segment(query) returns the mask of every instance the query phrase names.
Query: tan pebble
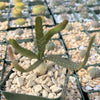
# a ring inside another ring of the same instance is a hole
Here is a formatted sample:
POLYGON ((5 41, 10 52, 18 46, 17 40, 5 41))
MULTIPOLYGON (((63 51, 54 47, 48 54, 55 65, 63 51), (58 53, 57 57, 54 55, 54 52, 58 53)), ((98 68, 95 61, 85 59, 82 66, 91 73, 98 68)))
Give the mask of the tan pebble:
POLYGON ((63 68, 62 71, 63 74, 66 74, 66 68, 63 68))
POLYGON ((40 96, 40 93, 34 92, 33 95, 36 96, 40 96))
POLYGON ((76 79, 75 77, 70 76, 69 79, 72 83, 74 83, 76 79))
POLYGON ((50 81, 47 83, 47 87, 48 85, 49 87, 53 85, 53 83, 54 82, 50 81))
POLYGON ((0 71, 2 71, 3 67, 1 65, 0 67, 0 71))
POLYGON ((51 78, 52 82, 55 84, 57 84, 57 81, 53 78, 51 78))
POLYGON ((25 78, 28 80, 35 80, 37 77, 35 73, 34 74, 30 74, 25 78))
POLYGON ((6 83, 6 87, 10 87, 12 80, 9 79, 6 83))
POLYGON ((32 59, 31 61, 31 65, 34 64, 35 61, 37 61, 37 59, 32 59))
POLYGON ((49 77, 53 76, 53 72, 51 71, 50 70, 47 74, 49 75, 47 76, 51 76, 49 77))
POLYGON ((12 83, 15 84, 17 83, 17 80, 18 76, 17 76, 13 79, 12 83))
POLYGON ((16 91, 16 93, 20 93, 21 91, 22 90, 17 88, 16 91))
POLYGON ((53 98, 57 95, 55 93, 49 93, 48 98, 53 98))
POLYGON ((37 83, 42 84, 43 80, 39 78, 36 78, 34 81, 37 83))
POLYGON ((48 97, 48 92, 45 90, 42 91, 42 96, 44 97, 48 97))
POLYGON ((60 93, 58 93, 56 97, 58 98, 59 97, 63 94, 62 93, 61 91, 60 93))
POLYGON ((75 85, 70 86, 73 88, 71 89, 77 89, 77 86, 75 85))
POLYGON ((90 66, 92 67, 88 67, 87 72, 91 71, 89 70, 96 67, 90 66))
POLYGON ((82 100, 79 98, 77 98, 77 100, 82 100))
POLYGON ((42 83, 42 84, 46 84, 51 81, 50 77, 47 77, 42 83))
POLYGON ((100 96, 95 96, 95 100, 100 100, 100 96))
POLYGON ((71 90, 71 95, 72 95, 76 92, 74 90, 71 90))
POLYGON ((12 73, 9 78, 11 79, 15 77, 16 75, 16 73, 12 73))
POLYGON ((17 80, 17 83, 18 87, 22 86, 24 83, 24 78, 23 77, 19 77, 15 80, 17 80))
POLYGON ((46 85, 42 84, 42 87, 48 92, 50 92, 50 88, 46 85))
POLYGON ((29 80, 26 86, 27 88, 32 86, 36 84, 35 83, 33 80, 29 80))
POLYGON ((17 90, 15 89, 10 89, 9 92, 15 92, 17 90))
POLYGON ((60 78, 63 79, 65 79, 65 75, 63 74, 61 74, 60 78))
POLYGON ((33 95, 33 93, 31 92, 29 92, 28 95, 33 95))
POLYGON ((17 73, 15 73, 19 76, 21 76, 21 72, 17 71, 17 73))
POLYGON ((38 92, 42 90, 42 89, 41 85, 36 85, 32 88, 36 91, 34 92, 38 92))
POLYGON ((60 77, 57 78, 57 83, 61 85, 64 85, 65 80, 60 77))
POLYGON ((27 73, 22 73, 23 76, 27 76, 29 74, 27 73))
POLYGON ((87 83, 89 80, 85 78, 84 79, 83 77, 82 82, 87 83))
POLYGON ((54 72, 57 70, 54 68, 52 68, 51 71, 54 72))
POLYGON ((55 93, 59 92, 63 89, 57 86, 58 85, 54 85, 49 88, 53 91, 51 92, 55 93))
POLYGON ((54 73, 55 79, 58 77, 58 71, 55 71, 55 75, 54 73))
POLYGON ((47 78, 46 77, 49 75, 44 75, 37 77, 41 79, 43 80, 47 78))

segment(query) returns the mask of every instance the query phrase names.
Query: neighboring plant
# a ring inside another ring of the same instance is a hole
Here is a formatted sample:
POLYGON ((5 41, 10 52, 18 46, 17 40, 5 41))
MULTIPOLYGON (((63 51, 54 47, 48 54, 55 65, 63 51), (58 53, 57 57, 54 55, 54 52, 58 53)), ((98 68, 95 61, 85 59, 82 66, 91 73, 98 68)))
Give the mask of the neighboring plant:
POLYGON ((53 7, 58 6, 62 4, 64 0, 50 0, 50 7, 55 8, 53 7))
POLYGON ((100 69, 98 68, 94 68, 90 69, 89 73, 92 78, 96 78, 100 77, 100 69))
POLYGON ((95 2, 95 0, 88 0, 87 3, 87 5, 93 5, 95 2))
POLYGON ((17 34, 15 35, 22 35, 24 33, 22 29, 16 29, 15 33, 17 34))
POLYGON ((20 9, 21 9, 21 10, 25 8, 25 7, 24 3, 20 2, 19 2, 15 4, 15 8, 20 9))
POLYGON ((22 2, 24 0, 13 0, 14 3, 22 2))
POLYGON ((73 27, 72 24, 68 24, 66 27, 67 30, 70 31, 74 28, 73 27))
POLYGON ((88 18, 88 12, 86 11, 81 11, 80 16, 83 18, 88 18))
POLYGON ((4 10, 6 7, 5 3, 4 2, 0 2, 0 10, 4 10))
POLYGON ((34 6, 33 6, 32 10, 33 14, 38 14, 36 15, 41 14, 45 14, 46 10, 45 6, 43 5, 36 5, 34 6))
POLYGON ((22 16, 22 12, 21 9, 18 9, 14 8, 12 12, 14 18, 15 17, 21 17, 22 16))
POLYGON ((19 19, 16 19, 16 25, 20 25, 20 26, 25 24, 25 19, 21 18, 17 18, 19 19))
POLYGON ((55 46, 55 44, 51 41, 49 41, 46 46, 46 48, 48 51, 53 50, 54 50, 55 46))
POLYGON ((80 53, 80 57, 83 58, 84 58, 85 54, 86 54, 86 50, 81 50, 80 53))
POLYGON ((40 75, 45 74, 47 70, 47 66, 48 67, 45 61, 48 60, 54 62, 54 63, 64 67, 70 70, 78 70, 85 66, 86 63, 88 59, 90 50, 95 37, 95 36, 92 37, 89 43, 89 45, 87 49, 87 52, 86 52, 84 60, 82 64, 76 63, 66 58, 61 57, 63 56, 57 55, 47 55, 45 54, 44 56, 44 50, 45 52, 46 45, 50 40, 52 36, 60 31, 62 31, 65 27, 68 22, 68 20, 64 20, 63 22, 59 24, 55 27, 51 29, 44 35, 43 32, 42 20, 41 17, 37 17, 35 21, 35 29, 36 41, 37 53, 33 53, 33 52, 24 48, 20 46, 19 45, 16 40, 12 39, 9 40, 9 42, 12 46, 17 52, 22 54, 22 56, 25 56, 31 59, 37 59, 37 61, 32 65, 28 68, 26 69, 22 68, 18 63, 13 54, 13 50, 12 50, 11 46, 8 46, 8 50, 11 61, 14 67, 18 70, 22 72, 28 72, 33 70, 34 69, 37 74, 40 75), (36 71, 37 69, 38 71, 38 72, 36 71))
POLYGON ((0 17, 2 17, 2 12, 0 12, 0 17))
POLYGON ((100 26, 100 22, 96 21, 93 21, 92 26, 95 28, 99 28, 100 26))

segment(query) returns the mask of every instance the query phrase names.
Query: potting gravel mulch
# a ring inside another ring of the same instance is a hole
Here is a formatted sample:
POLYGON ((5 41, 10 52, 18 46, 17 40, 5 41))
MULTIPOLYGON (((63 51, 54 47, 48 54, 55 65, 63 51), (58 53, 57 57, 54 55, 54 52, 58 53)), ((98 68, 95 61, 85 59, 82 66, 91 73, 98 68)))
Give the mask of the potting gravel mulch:
MULTIPOLYGON (((100 10, 98 7, 100 4, 99 0, 62 0, 41 0, 42 2, 46 7, 46 13, 43 15, 41 15, 43 19, 43 24, 44 34, 51 28, 65 19, 69 19, 69 22, 65 29, 59 33, 58 33, 52 37, 51 41, 54 42, 55 46, 54 50, 50 51, 46 50, 44 54, 61 54, 66 57, 69 57, 72 61, 77 62, 82 62, 85 56, 81 53, 86 50, 89 41, 91 36, 96 35, 95 42, 94 40, 93 46, 90 52, 90 56, 86 65, 86 69, 82 69, 75 73, 71 71, 69 76, 68 74, 68 79, 69 79, 68 83, 66 83, 66 69, 51 62, 47 62, 45 63, 50 63, 49 68, 45 75, 39 76, 35 74, 34 70, 30 72, 26 73, 22 73, 13 68, 13 73, 8 77, 10 78, 6 81, 6 85, 3 85, 2 88, 3 90, 11 92, 26 94, 30 95, 41 96, 49 98, 56 98, 62 95, 63 89, 67 92, 63 93, 66 94, 65 98, 61 100, 100 100, 100 77, 96 78, 92 78, 89 73, 90 69, 95 67, 99 69, 100 69, 100 16, 100 10), (83 91, 82 93, 81 89, 86 93, 88 94, 88 98, 85 97, 83 91), (88 15, 82 16, 87 13, 82 14, 81 12, 88 12, 88 15), (96 22, 98 22, 99 23, 97 26, 96 22), (65 88, 64 85, 67 84, 65 88), (94 11, 97 10, 98 12, 94 11)), ((1 81, 0 82, 5 79, 6 76, 13 66, 12 65, 10 61, 7 49, 9 39, 16 39, 22 47, 26 48, 34 52, 36 51, 35 48, 34 38, 35 36, 35 28, 34 30, 35 19, 37 15, 34 15, 31 10, 34 3, 34 0, 23 0, 23 2, 26 6, 25 5, 25 9, 22 10, 23 15, 22 18, 25 18, 25 25, 20 26, 16 25, 15 21, 17 18, 13 18, 12 13, 13 8, 15 4, 14 4, 12 0, 10 0, 10 3, 6 2, 6 10, 2 10, 3 15, 0 19, 0 72, 1 78, 0 76, 1 81), (16 34, 19 28, 20 29, 24 32, 21 34, 16 34)), ((24 68, 26 68, 32 64, 36 60, 30 60, 30 59, 26 57, 22 57, 21 55, 14 51, 15 53, 15 57, 20 61, 19 64, 24 68)), ((2 94, 1 96, 1 100, 6 100, 2 94)))

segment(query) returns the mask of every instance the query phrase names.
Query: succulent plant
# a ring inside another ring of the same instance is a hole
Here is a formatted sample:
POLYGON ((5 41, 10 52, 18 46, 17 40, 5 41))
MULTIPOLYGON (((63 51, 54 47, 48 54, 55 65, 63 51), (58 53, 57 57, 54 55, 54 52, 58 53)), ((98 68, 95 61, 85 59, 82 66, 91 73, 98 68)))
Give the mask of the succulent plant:
POLYGON ((19 2, 15 4, 15 8, 20 9, 21 9, 21 10, 25 8, 25 7, 24 3, 20 2, 19 2))
POLYGON ((11 46, 8 46, 8 50, 10 58, 14 67, 18 70, 22 72, 26 72, 31 71, 34 69, 34 70, 38 75, 42 75, 43 74, 47 71, 48 67, 48 63, 47 65, 45 64, 47 60, 54 62, 54 63, 59 65, 65 67, 70 70, 78 70, 84 67, 88 59, 90 50, 95 37, 95 36, 92 37, 89 43, 85 57, 85 58, 82 64, 76 63, 66 58, 61 57, 63 56, 57 55, 48 55, 44 54, 44 53, 46 46, 46 45, 50 40, 52 36, 60 31, 62 31, 65 27, 68 22, 68 20, 65 20, 53 28, 51 29, 44 35, 43 32, 42 20, 41 17, 36 17, 35 24, 35 33, 37 53, 33 53, 33 52, 24 48, 20 46, 19 45, 16 40, 12 39, 9 40, 9 42, 12 46, 17 52, 23 54, 21 55, 29 58, 32 59, 37 59, 37 61, 28 68, 26 69, 22 68, 18 63, 15 58, 13 54, 13 50, 12 50, 11 46))
POLYGON ((70 31, 74 28, 73 27, 72 24, 68 24, 66 27, 67 30, 70 31))
POLYGON ((100 77, 100 69, 98 68, 94 68, 90 69, 89 73, 92 78, 96 78, 100 77))
POLYGON ((95 2, 95 0, 88 0, 87 3, 87 5, 93 5, 95 2))
POLYGON ((0 10, 4 10, 6 7, 5 3, 4 2, 0 2, 0 10))
POLYGON ((58 6, 62 4, 63 2, 63 0, 50 0, 50 7, 55 8, 53 7, 58 6))
POLYGON ((53 50, 54 50, 55 46, 55 44, 51 41, 49 41, 46 46, 46 48, 48 51, 53 50))
POLYGON ((15 33, 18 35, 22 35, 24 33, 22 29, 16 29, 15 33))
POLYGON ((12 12, 14 18, 15 17, 21 17, 22 16, 22 12, 21 9, 18 9, 14 8, 12 12))
POLYGON ((2 16, 2 12, 0 12, 0 19, 2 16))
POLYGON ((80 53, 80 57, 83 58, 85 56, 86 52, 86 50, 81 50, 80 53))
POLYGON ((19 19, 16 19, 16 23, 15 21, 16 25, 20 25, 20 26, 25 24, 25 19, 21 18, 17 18, 19 19))
POLYGON ((32 10, 33 14, 38 14, 36 15, 41 14, 45 14, 46 10, 45 6, 43 5, 36 5, 34 6, 33 6, 32 10))
POLYGON ((93 21, 92 26, 96 28, 99 28, 100 26, 100 22, 96 21, 93 21))
POLYGON ((22 2, 24 0, 13 0, 14 3, 22 2))

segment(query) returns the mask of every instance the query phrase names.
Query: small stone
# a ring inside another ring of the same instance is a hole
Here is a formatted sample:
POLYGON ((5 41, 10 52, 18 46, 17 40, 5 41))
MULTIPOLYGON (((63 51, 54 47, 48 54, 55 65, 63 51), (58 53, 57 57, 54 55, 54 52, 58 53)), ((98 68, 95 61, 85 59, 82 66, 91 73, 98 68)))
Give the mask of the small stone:
POLYGON ((50 90, 48 86, 43 84, 42 83, 42 87, 48 92, 50 92, 50 90))
POLYGON ((0 71, 2 71, 3 67, 1 65, 0 67, 0 71))
POLYGON ((19 88, 20 87, 24 84, 24 78, 23 77, 19 77, 15 80, 17 80, 17 84, 19 88))
POLYGON ((48 92, 45 90, 42 91, 42 96, 44 97, 48 97, 48 92))
POLYGON ((70 79, 72 83, 75 83, 76 79, 75 77, 70 76, 69 81, 70 79))
POLYGON ((55 93, 49 93, 48 98, 53 98, 57 95, 55 93))
POLYGON ((57 93, 61 91, 63 89, 55 85, 52 86, 49 88, 53 91, 51 92, 57 93))
POLYGON ((19 71, 18 70, 16 74, 19 76, 21 76, 21 72, 19 71))
POLYGON ((35 81, 36 83, 41 84, 42 84, 43 80, 40 78, 36 78, 35 81))
POLYGON ((51 81, 47 83, 47 87, 48 85, 49 87, 53 85, 53 82, 51 81))
POLYGON ((17 34, 15 35, 19 34, 17 35, 22 35, 24 33, 22 29, 16 29, 15 33, 17 34))
POLYGON ((9 78, 11 79, 15 77, 16 75, 16 73, 12 73, 9 78))
POLYGON ((31 74, 30 74, 25 78, 28 80, 35 80, 37 77, 35 73, 31 74))
POLYGON ((55 79, 57 79, 58 75, 58 71, 56 71, 55 74, 55 79))
POLYGON ((42 83, 42 84, 46 84, 51 81, 50 77, 47 77, 42 83))
POLYGON ((57 81, 53 78, 51 78, 53 83, 56 84, 57 84, 57 81))
POLYGON ((42 89, 41 85, 36 85, 32 88, 34 88, 35 92, 38 92, 42 90, 42 89))
POLYGON ((29 80, 29 82, 28 82, 26 87, 30 87, 36 84, 35 83, 33 80, 29 80))
POLYGON ((95 100, 100 100, 100 96, 95 96, 95 100))
POLYGON ((9 79, 6 83, 6 87, 10 87, 11 85, 12 80, 9 79))
POLYGON ((86 86, 86 90, 91 90, 94 89, 89 86, 86 86))
POLYGON ((53 72, 51 71, 50 70, 47 74, 49 75, 47 76, 51 76, 49 77, 53 76, 53 72))

